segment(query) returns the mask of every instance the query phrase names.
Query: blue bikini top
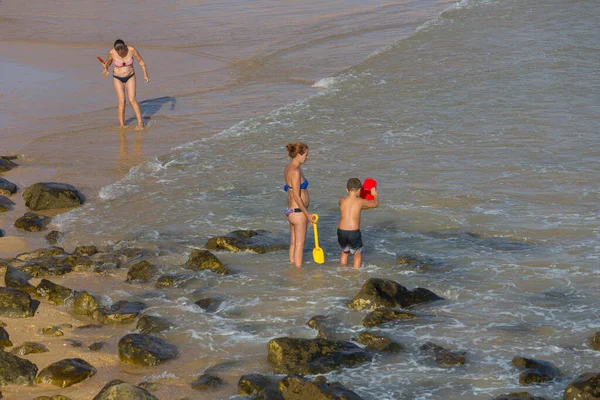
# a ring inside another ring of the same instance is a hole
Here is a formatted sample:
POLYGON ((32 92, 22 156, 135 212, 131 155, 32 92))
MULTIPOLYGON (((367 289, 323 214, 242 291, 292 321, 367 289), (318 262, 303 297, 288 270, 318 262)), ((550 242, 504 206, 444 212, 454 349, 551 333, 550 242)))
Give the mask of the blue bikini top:
MULTIPOLYGON (((301 182, 300 187, 301 190, 305 190, 308 188, 308 184, 309 184, 308 180, 306 178, 301 182)), ((286 184, 285 184, 283 188, 286 193, 289 190, 287 189, 292 189, 290 188, 292 187, 286 184)))

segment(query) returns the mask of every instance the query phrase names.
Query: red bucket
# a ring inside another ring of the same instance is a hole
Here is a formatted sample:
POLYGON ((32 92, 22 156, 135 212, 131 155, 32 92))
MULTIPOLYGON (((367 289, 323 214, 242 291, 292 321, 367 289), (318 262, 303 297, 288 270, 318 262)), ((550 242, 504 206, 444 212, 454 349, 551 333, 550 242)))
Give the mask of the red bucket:
POLYGON ((372 178, 366 178, 363 183, 362 188, 360 193, 360 197, 367 200, 374 200, 374 198, 371 194, 371 189, 376 188, 377 186, 377 182, 372 178))

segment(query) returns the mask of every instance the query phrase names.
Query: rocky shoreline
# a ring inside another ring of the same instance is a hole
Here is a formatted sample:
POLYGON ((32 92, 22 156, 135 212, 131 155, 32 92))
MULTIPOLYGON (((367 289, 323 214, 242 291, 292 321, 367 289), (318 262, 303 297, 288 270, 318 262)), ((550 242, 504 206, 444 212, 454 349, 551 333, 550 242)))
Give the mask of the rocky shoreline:
MULTIPOLYGON (((192 250, 184 264, 179 265, 181 273, 165 273, 151 261, 161 253, 158 249, 117 245, 110 247, 80 246, 68 252, 60 246, 61 232, 52 231, 46 237, 51 246, 22 253, 10 258, 0 259, 0 276, 5 277, 0 290, 0 385, 6 397, 19 393, 19 387, 37 387, 48 392, 75 387, 92 394, 40 395, 36 399, 66 400, 71 398, 120 399, 195 398, 187 392, 213 393, 226 385, 217 368, 207 370, 185 383, 186 387, 178 392, 143 377, 157 366, 167 373, 174 360, 192 356, 166 338, 166 333, 176 327, 173 320, 152 314, 145 303, 136 299, 113 301, 103 295, 80 288, 74 289, 56 282, 67 276, 79 276, 84 280, 93 275, 141 286, 156 292, 182 287, 202 273, 214 274, 216 278, 235 274, 214 252, 249 252, 263 254, 288 248, 268 231, 236 231, 224 236, 211 238, 202 248, 192 250), (117 379, 99 380, 111 374, 99 372, 131 367, 140 378, 136 381, 117 379), (92 332, 111 328, 111 342, 92 332), (85 340, 74 334, 86 331, 85 340), (43 362, 31 362, 34 357, 42 357, 43 362), (57 347, 58 339, 67 350, 57 347)), ((264 355, 273 370, 271 374, 256 374, 252 370, 238 378, 237 393, 251 399, 361 399, 353 389, 319 375, 343 368, 354 368, 369 362, 376 356, 408 351, 404 345, 369 330, 378 325, 433 317, 410 309, 416 305, 434 306, 445 299, 425 288, 409 289, 390 279, 370 278, 347 304, 348 310, 364 310, 366 314, 361 323, 365 328, 357 337, 347 337, 342 323, 327 315, 315 315, 306 324, 316 331, 315 338, 275 337, 268 342, 264 355)), ((41 210, 72 208, 85 203, 85 197, 73 186, 64 183, 40 182, 29 187, 23 194, 29 212, 15 220, 15 226, 24 231, 35 232, 46 229, 51 218, 34 212, 41 210)), ((561 376, 560 370, 549 362, 516 354, 511 364, 520 372, 518 381, 521 386, 542 385, 561 376)), ((427 340, 419 347, 425 361, 441 368, 459 368, 470 361, 468 351, 454 351, 427 340)), ((600 399, 600 372, 590 371, 575 378, 564 390, 563 400, 600 399)), ((0 179, 0 205, 5 205, 5 212, 11 211, 11 197, 19 194, 17 186, 6 180, 0 179)), ((494 400, 544 400, 524 391, 497 396, 494 400)), ((195 301, 195 305, 209 313, 218 305, 219 298, 208 297, 195 301)), ((0 168, 17 168, 14 157, 2 157, 0 168)), ((398 258, 397 263, 425 265, 424 261, 405 256, 398 258)), ((600 351, 600 332, 588 340, 590 348, 600 351)))

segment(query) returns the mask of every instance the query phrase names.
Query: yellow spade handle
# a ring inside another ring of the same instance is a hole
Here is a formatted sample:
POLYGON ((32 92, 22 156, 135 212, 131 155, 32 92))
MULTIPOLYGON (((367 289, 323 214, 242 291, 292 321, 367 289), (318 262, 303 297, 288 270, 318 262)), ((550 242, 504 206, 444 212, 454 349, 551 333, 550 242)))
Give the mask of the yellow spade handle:
POLYGON ((318 232, 317 223, 319 218, 318 214, 312 214, 313 216, 313 222, 314 233, 315 247, 318 248, 319 248, 318 239, 318 232))

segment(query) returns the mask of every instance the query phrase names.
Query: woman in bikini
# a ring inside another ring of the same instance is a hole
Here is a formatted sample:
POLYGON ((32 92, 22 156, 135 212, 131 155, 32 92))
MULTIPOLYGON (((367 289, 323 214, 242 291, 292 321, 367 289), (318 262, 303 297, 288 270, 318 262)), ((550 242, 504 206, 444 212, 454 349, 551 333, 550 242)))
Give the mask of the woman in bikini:
POLYGON ((127 45, 119 39, 114 42, 114 48, 109 51, 105 64, 106 69, 112 64, 114 64, 113 73, 113 82, 118 101, 118 116, 120 127, 124 128, 126 97, 126 91, 137 120, 136 130, 143 129, 142 117, 139 105, 136 99, 136 79, 133 64, 134 58, 138 61, 144 74, 144 78, 146 82, 150 82, 145 63, 138 51, 132 46, 127 45))
POLYGON ((306 162, 308 155, 308 147, 305 143, 299 142, 287 144, 286 148, 291 159, 290 163, 285 167, 284 174, 285 185, 283 190, 287 192, 287 206, 285 214, 290 226, 290 236, 289 259, 292 264, 296 267, 301 268, 303 261, 303 254, 306 238, 307 227, 309 222, 313 225, 313 215, 308 213, 307 208, 309 206, 308 181, 303 174, 300 166, 306 162))

